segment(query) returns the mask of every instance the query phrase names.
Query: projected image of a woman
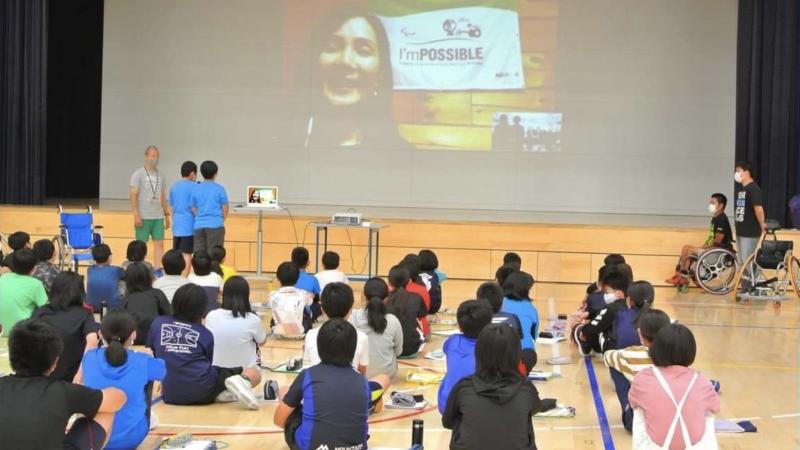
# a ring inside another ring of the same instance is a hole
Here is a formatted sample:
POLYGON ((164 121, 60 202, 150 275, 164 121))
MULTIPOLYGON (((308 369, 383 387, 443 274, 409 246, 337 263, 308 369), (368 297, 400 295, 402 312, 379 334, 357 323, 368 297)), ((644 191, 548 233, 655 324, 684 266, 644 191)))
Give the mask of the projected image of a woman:
POLYGON ((305 146, 360 146, 406 148, 408 144, 399 137, 392 113, 392 90, 393 84, 388 42, 384 28, 378 18, 357 7, 346 5, 335 10, 315 28, 309 60, 312 101, 305 132, 305 146))

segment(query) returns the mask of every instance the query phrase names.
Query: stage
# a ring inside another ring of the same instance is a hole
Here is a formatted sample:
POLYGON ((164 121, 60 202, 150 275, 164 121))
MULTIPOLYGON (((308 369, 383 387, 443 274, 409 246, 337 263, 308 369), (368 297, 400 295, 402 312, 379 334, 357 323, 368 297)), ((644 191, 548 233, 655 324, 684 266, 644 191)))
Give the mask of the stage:
MULTIPOLYGON (((708 217, 682 216, 528 212, 366 207, 356 209, 373 223, 388 225, 380 234, 379 274, 383 275, 406 254, 429 248, 438 254, 441 269, 452 279, 473 280, 491 279, 505 252, 516 251, 521 255, 526 269, 540 282, 584 284, 594 279, 605 255, 612 252, 623 253, 635 270, 635 278, 648 280, 659 286, 672 271, 682 244, 702 244, 706 237, 708 217)), ((127 200, 104 199, 59 201, 54 199, 44 206, 0 206, 0 232, 7 234, 17 230, 29 231, 34 239, 51 238, 58 232, 58 219, 54 205, 78 209, 92 204, 96 216, 95 223, 104 226, 104 239, 112 248, 114 262, 122 262, 126 245, 133 237, 133 225, 127 200)), ((273 273, 279 263, 288 259, 292 248, 301 245, 308 247, 313 260, 315 237, 313 222, 328 221, 333 213, 348 210, 343 206, 283 205, 286 209, 264 214, 264 272, 273 273)), ((246 273, 255 272, 257 215, 232 211, 226 223, 226 243, 229 264, 246 273)), ((353 275, 365 275, 367 266, 367 234, 357 229, 331 229, 328 248, 341 254, 341 270, 353 275)), ((798 240, 797 231, 784 231, 780 234, 798 240)))

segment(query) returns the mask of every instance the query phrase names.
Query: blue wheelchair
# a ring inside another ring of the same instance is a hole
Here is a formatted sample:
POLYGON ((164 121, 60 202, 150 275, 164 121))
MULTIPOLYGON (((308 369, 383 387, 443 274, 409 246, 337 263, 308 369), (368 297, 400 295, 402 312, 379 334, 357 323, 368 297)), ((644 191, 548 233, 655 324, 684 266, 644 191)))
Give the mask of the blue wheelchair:
POLYGON ((81 261, 89 261, 93 259, 91 252, 93 246, 102 243, 102 235, 98 232, 104 227, 93 224, 93 215, 91 206, 87 206, 85 212, 65 212, 60 204, 58 210, 60 223, 59 232, 52 240, 56 250, 56 264, 59 270, 68 270, 77 272, 81 261))

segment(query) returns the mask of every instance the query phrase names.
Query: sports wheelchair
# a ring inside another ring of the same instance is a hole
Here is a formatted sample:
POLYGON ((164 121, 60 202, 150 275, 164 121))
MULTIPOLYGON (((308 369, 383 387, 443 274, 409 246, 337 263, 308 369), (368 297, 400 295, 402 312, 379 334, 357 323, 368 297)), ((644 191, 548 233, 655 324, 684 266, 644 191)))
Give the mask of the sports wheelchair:
POLYGON ((78 272, 80 261, 89 261, 93 259, 91 252, 92 247, 103 242, 101 234, 97 231, 102 229, 102 225, 94 225, 91 205, 86 207, 86 212, 74 213, 64 211, 63 207, 59 205, 58 210, 60 222, 58 234, 52 240, 56 250, 56 264, 59 270, 69 270, 78 272))
POLYGON ((800 295, 798 291, 798 276, 800 276, 800 262, 793 254, 793 240, 778 240, 776 234, 780 229, 780 224, 776 221, 766 221, 766 232, 762 238, 757 249, 744 263, 736 279, 735 287, 738 293, 737 298, 747 303, 753 300, 761 300, 774 301, 776 307, 780 306, 780 302, 790 299, 792 295, 800 295))
POLYGON ((690 261, 688 275, 683 276, 683 280, 675 285, 682 292, 688 292, 690 281, 708 293, 719 295, 726 295, 734 290, 738 269, 737 256, 735 251, 727 248, 719 247, 713 247, 703 250, 699 255, 690 255, 686 258, 690 261))

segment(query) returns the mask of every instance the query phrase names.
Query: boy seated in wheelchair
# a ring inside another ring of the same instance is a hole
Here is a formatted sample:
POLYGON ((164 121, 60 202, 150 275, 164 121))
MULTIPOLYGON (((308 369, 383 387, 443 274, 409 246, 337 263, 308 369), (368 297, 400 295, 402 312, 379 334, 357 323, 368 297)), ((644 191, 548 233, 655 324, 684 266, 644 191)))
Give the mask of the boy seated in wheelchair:
POLYGON ((664 281, 672 285, 676 285, 684 284, 686 280, 690 278, 690 270, 693 256, 697 257, 709 248, 725 248, 733 251, 732 243, 733 239, 731 227, 727 216, 725 210, 727 203, 727 197, 721 193, 715 193, 710 196, 708 210, 713 215, 710 224, 708 238, 701 247, 686 245, 682 248, 681 255, 673 276, 664 281))

